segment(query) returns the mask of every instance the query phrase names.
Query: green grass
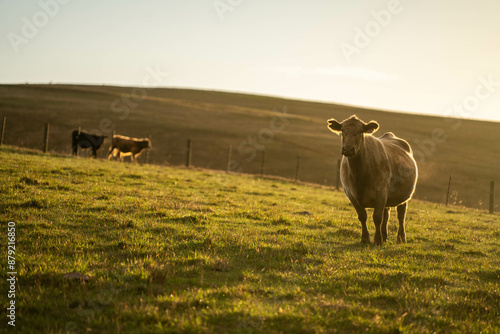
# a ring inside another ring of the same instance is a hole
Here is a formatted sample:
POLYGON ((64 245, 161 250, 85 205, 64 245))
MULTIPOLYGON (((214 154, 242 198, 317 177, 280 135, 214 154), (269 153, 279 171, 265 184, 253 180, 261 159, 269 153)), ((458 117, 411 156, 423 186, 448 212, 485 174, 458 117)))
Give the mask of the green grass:
MULTIPOLYGON (((78 128, 111 136, 113 128, 120 134, 136 137, 152 136, 153 149, 150 153, 149 161, 156 164, 175 166, 184 164, 186 159, 186 141, 191 138, 193 149, 193 164, 198 167, 222 170, 226 168, 228 145, 233 147, 233 158, 244 173, 260 174, 262 149, 266 150, 266 174, 294 179, 297 155, 301 155, 301 169, 299 177, 302 181, 331 186, 336 186, 337 161, 340 157, 340 138, 329 131, 326 126, 328 118, 345 119, 355 113, 364 121, 377 120, 381 128, 375 135, 380 136, 388 130, 409 141, 415 151, 420 173, 415 198, 445 204, 449 177, 452 176, 450 203, 486 210, 489 206, 490 181, 500 182, 500 123, 450 119, 366 109, 339 105, 251 95, 181 89, 147 89, 138 92, 131 87, 57 85, 0 85, 0 122, 5 115, 7 120, 4 144, 42 150, 45 123, 50 123, 49 149, 54 152, 71 154, 71 132, 78 128), (277 116, 282 116, 285 109, 287 124, 272 120, 277 116), (250 142, 252 138, 257 142, 254 156, 250 142), (270 134, 271 127, 277 131, 270 134)), ((109 137, 97 155, 102 158, 106 156, 110 143, 109 137)), ((496 203, 496 211, 500 210, 500 204, 496 203)))
MULTIPOLYGON (((414 200, 410 202, 407 220, 407 244, 396 244, 397 223, 393 214, 389 224, 389 241, 382 247, 360 244, 361 232, 354 211, 343 194, 324 187, 208 171, 54 156, 4 146, 0 148, 0 218, 6 239, 8 221, 16 222, 17 315, 16 330, 26 333, 83 333, 87 332, 158 333, 166 332, 237 333, 319 333, 323 332, 416 333, 498 333, 500 329, 500 216, 460 207, 447 207, 414 200), (87 283, 66 280, 63 274, 78 271, 89 276, 87 283)), ((1 291, 7 292, 6 280, 2 279, 1 291)), ((373 239, 373 224, 370 220, 369 229, 373 239)), ((6 258, 2 256, 2 268, 6 268, 6 258)), ((3 297, 1 306, 5 310, 7 301, 3 297)), ((7 327, 4 316, 2 326, 7 327)))

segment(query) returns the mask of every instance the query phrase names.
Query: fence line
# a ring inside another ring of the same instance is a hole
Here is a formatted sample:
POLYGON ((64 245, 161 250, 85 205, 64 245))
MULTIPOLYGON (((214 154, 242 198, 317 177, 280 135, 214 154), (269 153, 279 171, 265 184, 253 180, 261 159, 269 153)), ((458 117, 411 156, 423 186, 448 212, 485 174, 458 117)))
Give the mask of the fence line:
POLYGON ((44 147, 43 152, 46 153, 48 152, 49 142, 49 123, 46 123, 45 125, 44 142, 44 147))
MULTIPOLYGON (((148 164, 149 160, 149 151, 150 151, 148 147, 146 150, 145 164, 148 164)), ((151 133, 150 135, 149 133, 148 138, 151 144, 151 133)))
POLYGON ((449 180, 447 193, 446 198, 446 206, 448 206, 450 194, 451 186, 452 177, 450 174, 449 180))
POLYGON ((192 146, 191 139, 188 139, 187 144, 187 151, 186 162, 186 166, 187 168, 191 167, 192 159, 192 146))
MULTIPOLYGON (((50 124, 45 122, 42 152, 47 153, 49 152, 50 124)), ((495 182, 491 180, 490 185, 489 208, 489 213, 493 214, 495 210, 495 205, 494 201, 495 193, 495 182)), ((186 162, 186 167, 192 167, 193 143, 191 139, 187 139, 186 162)), ((299 182, 302 169, 302 159, 301 155, 297 155, 297 158, 295 168, 295 182, 299 182)), ((232 154, 232 145, 229 145, 227 153, 226 172, 229 173, 232 169, 233 165, 232 154)), ((266 166, 266 151, 262 149, 261 158, 260 175, 262 178, 265 174, 266 166)), ((336 189, 339 190, 341 185, 340 177, 341 159, 338 158, 336 172, 336 189)), ((6 129, 6 116, 3 116, 0 138, 0 146, 4 144, 4 141, 6 129)), ((450 201, 452 181, 452 177, 450 174, 446 196, 446 206, 448 206, 450 201)), ((146 149, 145 159, 145 163, 149 164, 149 149, 146 149)), ((78 133, 81 134, 81 127, 78 127, 78 133)), ((113 131, 111 135, 115 136, 117 132, 113 131)), ((151 140, 151 134, 147 137, 151 140)), ((77 157, 79 152, 77 151, 77 157)))

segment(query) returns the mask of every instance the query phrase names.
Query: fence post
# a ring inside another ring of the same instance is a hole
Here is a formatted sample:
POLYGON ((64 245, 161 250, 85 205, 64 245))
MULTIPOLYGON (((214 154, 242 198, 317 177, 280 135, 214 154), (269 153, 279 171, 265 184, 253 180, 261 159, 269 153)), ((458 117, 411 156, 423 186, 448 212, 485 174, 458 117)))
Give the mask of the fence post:
POLYGON ((490 186, 490 204, 489 213, 492 214, 494 213, 494 204, 495 186, 495 182, 493 181, 491 181, 490 186))
POLYGON ((44 143, 44 148, 43 152, 46 153, 48 152, 49 138, 49 123, 46 123, 45 128, 44 143))
POLYGON ((339 190, 340 186, 340 171, 341 163, 341 159, 339 159, 337 163, 337 178, 336 189, 339 190))
POLYGON ((232 146, 233 145, 229 144, 228 149, 227 161, 226 168, 226 173, 228 173, 230 172, 232 156, 232 146))
POLYGON ((81 126, 79 126, 78 129, 78 137, 77 137, 78 139, 76 145, 76 157, 79 157, 79 148, 78 141, 80 137, 81 131, 81 126))
POLYGON ((451 187, 451 182, 452 178, 450 175, 449 180, 449 182, 448 187, 446 199, 446 206, 448 206, 450 193, 451 187))
MULTIPOLYGON (((111 148, 115 147, 114 146, 114 138, 116 135, 116 130, 113 130, 112 133, 111 144, 111 148)), ((109 154, 109 153, 113 152, 111 151, 112 152, 108 152, 108 156, 109 154)))
POLYGON ((300 165, 301 156, 299 154, 297 157, 297 161, 295 177, 295 181, 296 183, 299 179, 300 165))
POLYGON ((260 172, 261 178, 264 174, 265 168, 265 150, 262 151, 261 168, 260 172))
POLYGON ((2 135, 0 137, 0 146, 4 145, 3 144, 3 138, 5 134, 5 124, 7 121, 7 116, 5 116, 3 117, 2 128, 2 135))
POLYGON ((187 144, 187 150, 186 163, 186 167, 191 167, 192 155, 192 146, 191 141, 192 140, 188 139, 187 144))
MULTIPOLYGON (((146 148, 146 151, 145 164, 148 164, 149 158, 149 148, 146 148)), ((149 134, 148 138, 151 143, 151 134, 149 134)))
POLYGON ((0 146, 3 145, 4 137, 6 122, 6 116, 4 116, 3 119, 2 130, 0 138, 0 146))

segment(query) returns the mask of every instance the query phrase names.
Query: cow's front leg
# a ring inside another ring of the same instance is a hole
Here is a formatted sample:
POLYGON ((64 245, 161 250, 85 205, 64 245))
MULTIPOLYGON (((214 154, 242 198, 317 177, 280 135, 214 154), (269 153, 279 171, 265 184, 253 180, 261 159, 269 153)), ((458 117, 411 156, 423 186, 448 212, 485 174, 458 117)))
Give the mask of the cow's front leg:
POLYGON ((367 221, 367 214, 365 209, 358 205, 354 205, 358 215, 358 220, 360 221, 362 228, 362 235, 361 242, 364 243, 370 243, 369 233, 367 227, 366 223, 367 221))

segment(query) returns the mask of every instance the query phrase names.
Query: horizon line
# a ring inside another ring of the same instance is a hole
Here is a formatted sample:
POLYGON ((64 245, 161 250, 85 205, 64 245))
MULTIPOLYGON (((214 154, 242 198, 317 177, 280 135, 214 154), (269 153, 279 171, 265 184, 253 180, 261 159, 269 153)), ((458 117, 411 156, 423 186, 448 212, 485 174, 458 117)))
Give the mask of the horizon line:
POLYGON ((82 86, 105 87, 130 88, 159 89, 171 89, 188 90, 212 92, 216 92, 230 94, 236 94, 252 96, 257 96, 287 100, 334 105, 352 108, 363 109, 367 111, 373 111, 404 114, 447 119, 456 119, 472 121, 500 123, 500 120, 466 117, 448 116, 439 114, 400 110, 369 106, 352 104, 325 100, 304 98, 288 96, 276 95, 265 93, 231 90, 208 88, 204 87, 182 86, 145 86, 125 84, 117 84, 103 83, 99 84, 95 83, 55 83, 51 81, 47 83, 32 83, 28 82, 20 83, 0 83, 0 86, 7 85, 27 86, 31 85, 48 86, 52 85, 69 86, 82 86))

